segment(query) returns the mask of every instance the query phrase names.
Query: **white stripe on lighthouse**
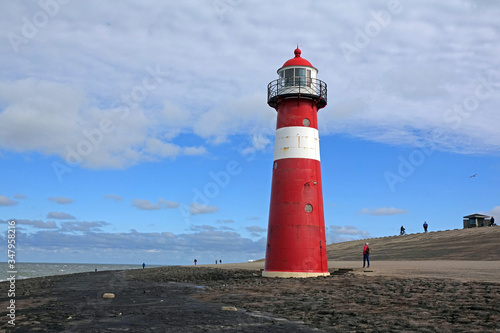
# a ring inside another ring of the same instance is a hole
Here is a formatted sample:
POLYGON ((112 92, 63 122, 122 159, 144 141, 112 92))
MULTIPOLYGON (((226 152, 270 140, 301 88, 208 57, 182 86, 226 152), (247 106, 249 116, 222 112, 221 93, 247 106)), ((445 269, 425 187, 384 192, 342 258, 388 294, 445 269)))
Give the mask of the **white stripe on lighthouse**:
POLYGON ((320 161, 319 138, 319 133, 317 129, 309 127, 294 126, 296 127, 284 127, 276 130, 274 156, 274 160, 289 158, 301 158, 312 159, 320 161))

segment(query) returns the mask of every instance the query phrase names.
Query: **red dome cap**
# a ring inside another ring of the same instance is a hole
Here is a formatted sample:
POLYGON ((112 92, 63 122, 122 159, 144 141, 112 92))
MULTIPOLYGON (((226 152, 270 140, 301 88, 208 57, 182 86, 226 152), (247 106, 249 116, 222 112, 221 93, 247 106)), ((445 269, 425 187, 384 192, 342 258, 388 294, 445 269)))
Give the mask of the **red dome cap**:
POLYGON ((285 62, 284 64, 278 71, 282 68, 284 67, 295 66, 306 66, 311 67, 316 69, 317 68, 313 67, 311 63, 307 60, 301 57, 301 50, 297 47, 294 52, 295 56, 295 57, 285 62))

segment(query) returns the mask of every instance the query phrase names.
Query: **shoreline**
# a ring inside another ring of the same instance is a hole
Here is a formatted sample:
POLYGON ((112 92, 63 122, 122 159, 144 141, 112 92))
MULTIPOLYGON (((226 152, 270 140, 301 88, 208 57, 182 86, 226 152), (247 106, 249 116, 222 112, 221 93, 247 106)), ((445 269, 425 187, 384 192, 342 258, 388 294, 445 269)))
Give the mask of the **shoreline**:
MULTIPOLYGON (((371 269, 362 269, 362 260, 352 261, 346 261, 328 260, 328 265, 330 273, 340 270, 348 270, 353 274, 365 274, 371 276, 380 276, 405 278, 414 277, 425 277, 449 279, 464 281, 500 282, 500 260, 494 260, 490 261, 456 260, 382 260, 380 261, 371 259, 371 269)), ((151 270, 169 267, 206 268, 216 268, 230 270, 236 269, 249 270, 264 270, 264 259, 259 261, 238 263, 209 264, 187 265, 152 265, 145 270, 151 270)), ((90 273, 94 273, 93 270, 79 272, 69 273, 62 272, 57 274, 18 278, 15 280, 21 280, 43 278, 50 278, 75 274, 90 273)), ((99 272, 117 271, 144 270, 138 266, 124 269, 99 270, 99 272)), ((0 283, 7 283, 3 279, 0 283)), ((113 265, 120 266, 120 264, 111 264, 113 265)))

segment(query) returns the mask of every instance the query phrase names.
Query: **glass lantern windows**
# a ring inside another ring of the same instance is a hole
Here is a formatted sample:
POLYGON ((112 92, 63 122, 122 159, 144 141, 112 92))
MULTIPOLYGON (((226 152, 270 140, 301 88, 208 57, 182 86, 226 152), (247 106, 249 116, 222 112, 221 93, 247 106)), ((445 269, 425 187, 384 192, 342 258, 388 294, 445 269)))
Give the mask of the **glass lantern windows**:
POLYGON ((279 73, 280 77, 282 86, 288 87, 291 86, 306 86, 311 87, 311 70, 303 68, 291 68, 283 70, 279 73))
POLYGON ((294 70, 295 69, 286 69, 279 74, 284 75, 284 86, 293 86, 294 70))
POLYGON ((296 68, 295 71, 295 86, 305 86, 306 70, 303 68, 296 68))

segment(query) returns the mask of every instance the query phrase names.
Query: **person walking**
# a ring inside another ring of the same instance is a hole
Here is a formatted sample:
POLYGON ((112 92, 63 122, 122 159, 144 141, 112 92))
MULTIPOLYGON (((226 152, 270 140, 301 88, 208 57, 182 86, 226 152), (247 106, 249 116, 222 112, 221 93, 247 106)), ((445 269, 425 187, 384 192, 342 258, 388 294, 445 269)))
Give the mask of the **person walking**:
POLYGON ((400 231, 400 235, 404 235, 405 233, 405 228, 402 226, 401 225, 400 231))
POLYGON ((365 268, 365 264, 367 264, 367 268, 371 267, 370 266, 370 263, 369 258, 370 250, 369 243, 367 242, 364 247, 363 252, 363 268, 365 268))
POLYGON ((490 226, 491 226, 495 225, 495 221, 493 216, 491 216, 490 221, 490 226))
POLYGON ((428 225, 426 221, 424 221, 423 228, 424 228, 424 232, 427 233, 428 225))
POLYGON ((145 269, 145 265, 144 261, 142 265, 143 269, 145 269))
POLYGON ((198 264, 197 263, 197 259, 194 259, 194 265, 198 264))

